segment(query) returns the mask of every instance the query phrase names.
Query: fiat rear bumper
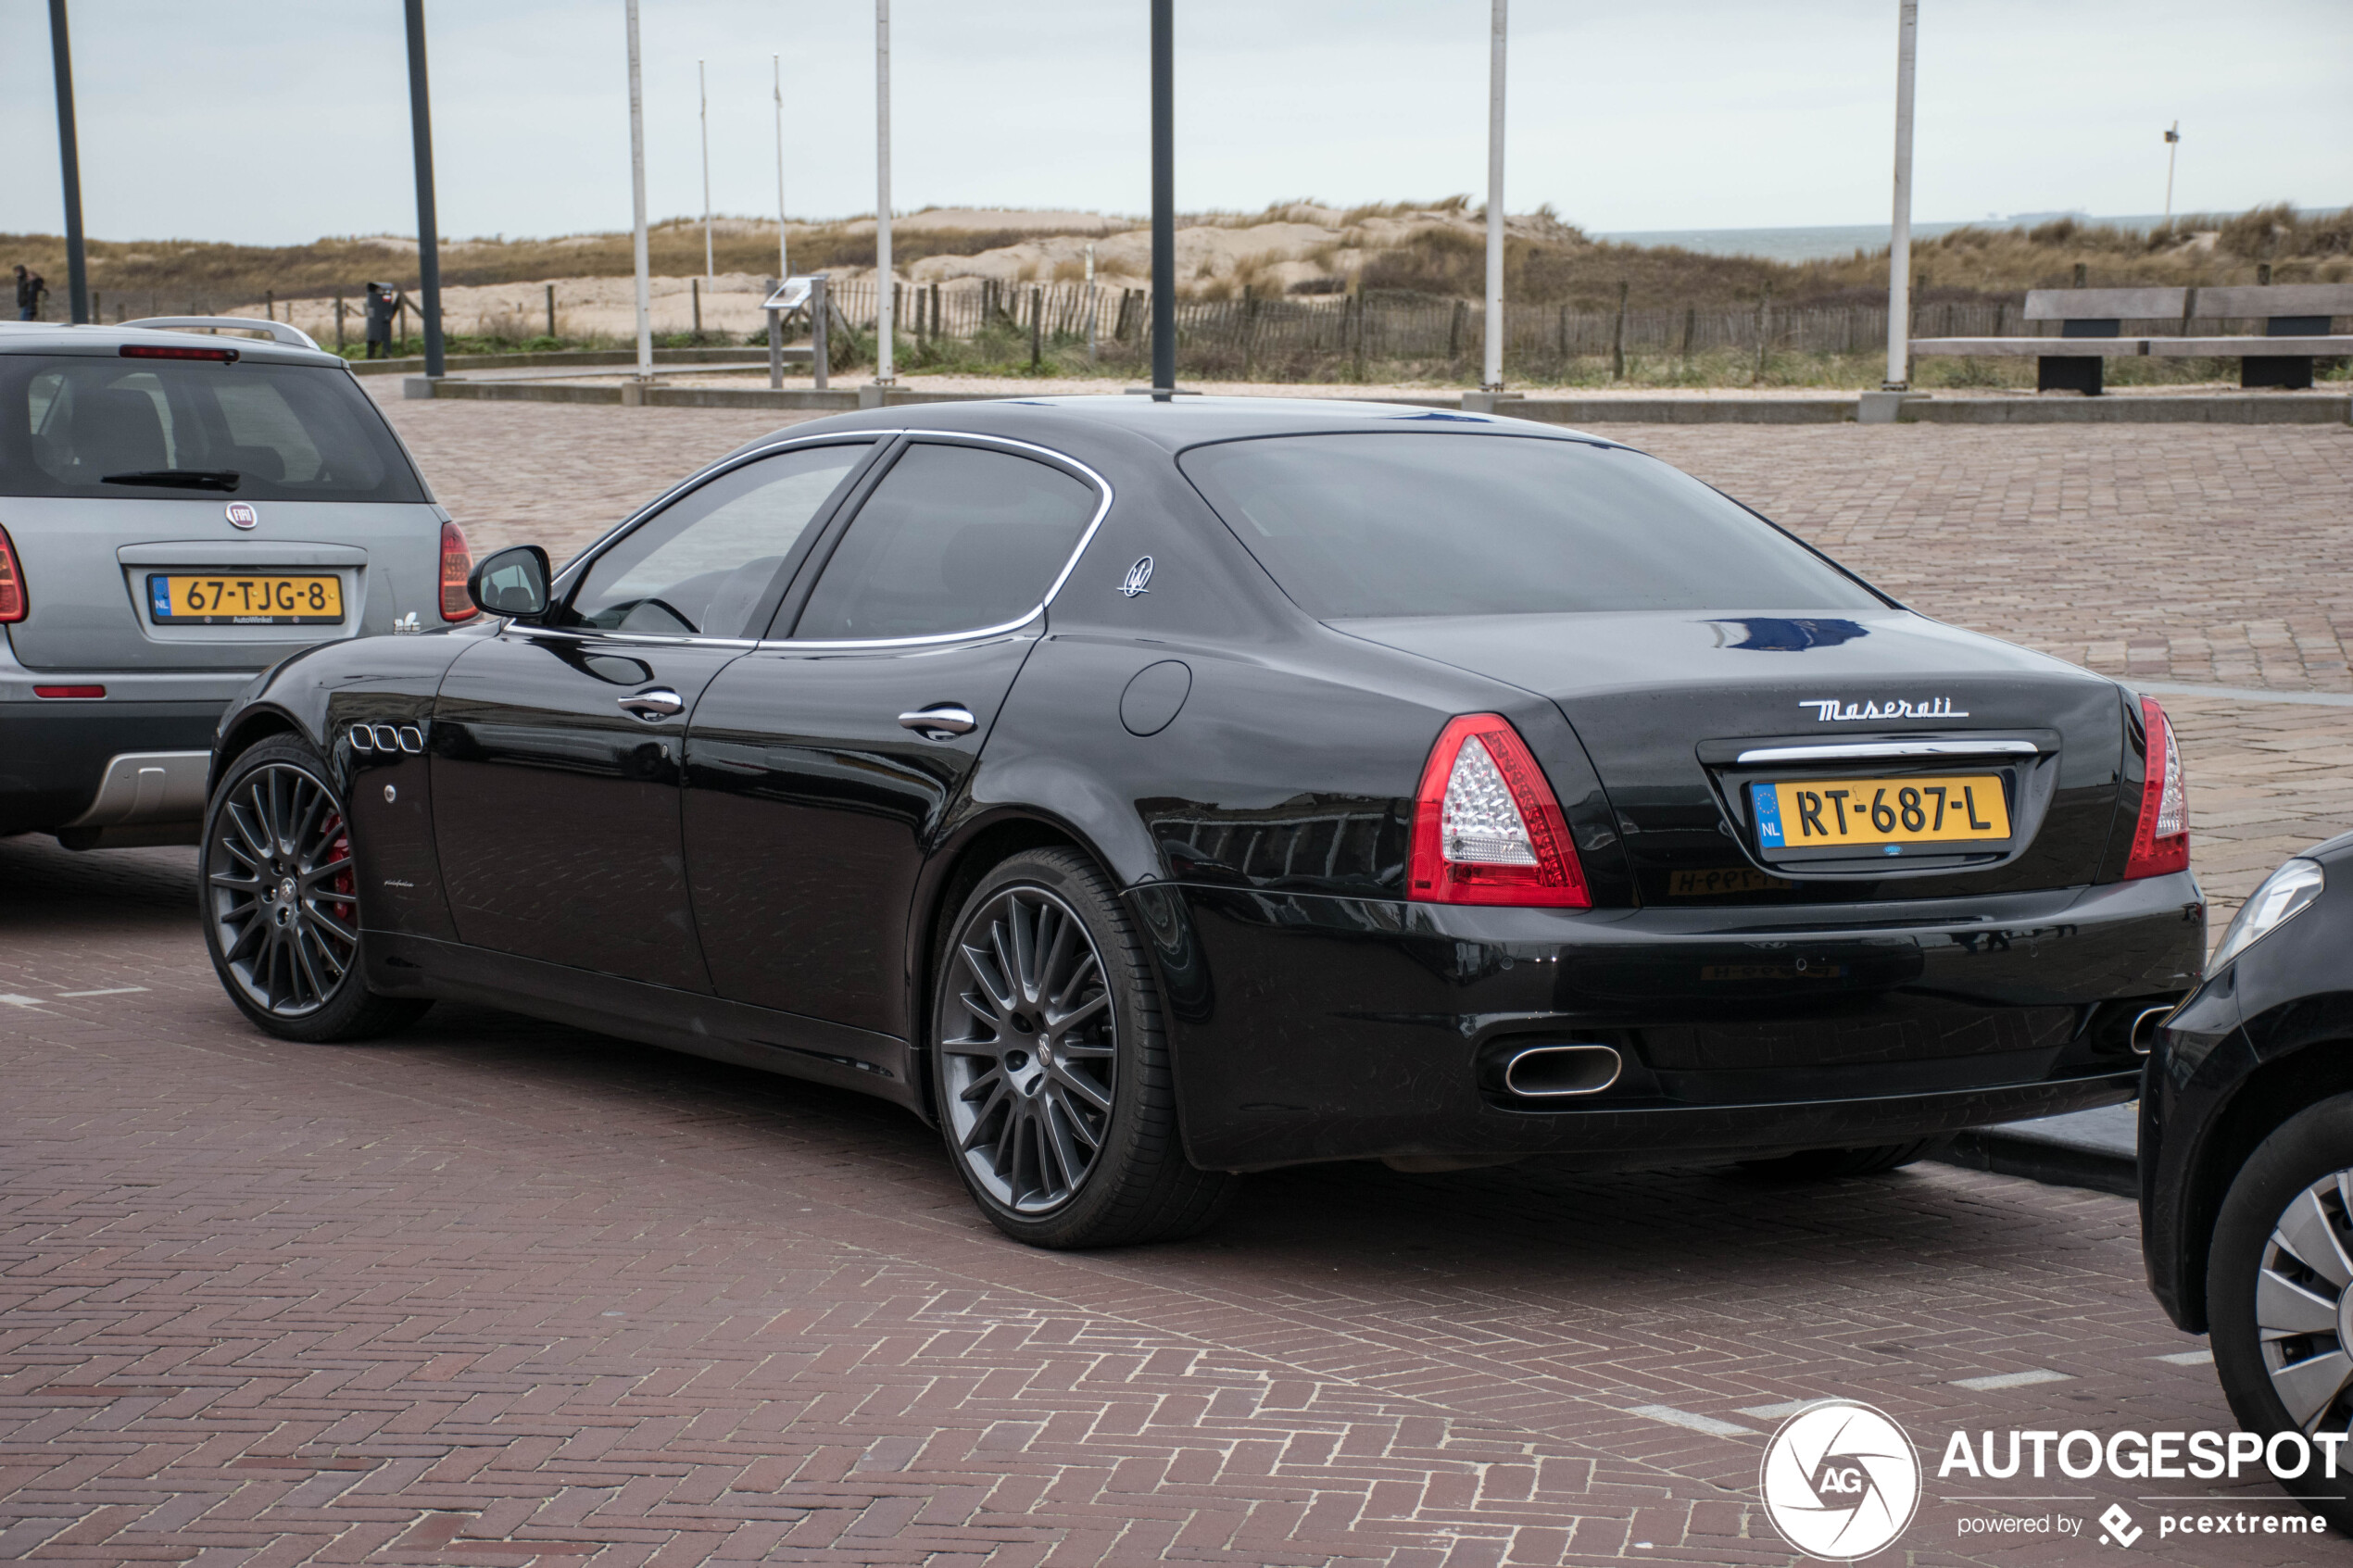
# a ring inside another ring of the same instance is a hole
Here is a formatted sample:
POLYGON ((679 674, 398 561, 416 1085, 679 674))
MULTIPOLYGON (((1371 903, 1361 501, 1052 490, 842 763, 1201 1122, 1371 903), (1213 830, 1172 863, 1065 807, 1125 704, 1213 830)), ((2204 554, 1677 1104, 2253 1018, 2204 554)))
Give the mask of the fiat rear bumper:
POLYGON ((1188 1148, 1196 1164, 1230 1171, 1368 1157, 1434 1169, 1543 1154, 1598 1170, 1752 1157, 1802 1148, 1888 1144, 2129 1099, 2139 1083, 2133 1022, 2192 988, 2204 954, 2204 898, 2184 873, 2117 884, 1972 901, 1771 909, 1577 911, 1458 908, 1193 886, 1142 886, 1128 895, 1160 969, 1188 1148), (1555 1056, 1565 1072, 1514 1071, 1527 1050, 1572 1046, 1606 1049, 1555 1056))

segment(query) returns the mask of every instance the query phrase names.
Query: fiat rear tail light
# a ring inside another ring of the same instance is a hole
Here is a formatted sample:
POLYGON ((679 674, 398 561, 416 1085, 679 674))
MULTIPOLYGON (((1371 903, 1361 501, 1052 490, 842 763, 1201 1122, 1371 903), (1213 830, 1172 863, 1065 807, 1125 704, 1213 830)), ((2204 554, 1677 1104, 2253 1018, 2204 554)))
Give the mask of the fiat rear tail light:
POLYGON ((1457 904, 1591 908, 1591 895, 1559 805, 1541 770, 1513 726, 1498 714, 1476 714, 1450 720, 1430 753, 1417 792, 1409 859, 1409 897, 1417 901, 1457 904))
POLYGON ((118 352, 121 358, 186 360, 204 360, 232 363, 240 359, 240 352, 233 348, 155 345, 143 344, 123 345, 118 352))
POLYGON ((2185 793, 2178 745, 2167 715, 2155 698, 2142 697, 2145 744, 2145 778, 2133 845, 2123 876, 2129 880, 2185 871, 2189 861, 2185 793))
POLYGON ((28 612, 29 603, 24 577, 10 540, 5 530, 0 528, 0 624, 24 621, 28 612))
POLYGON ((467 592, 467 582, 473 567, 466 536, 454 521, 446 521, 442 526, 440 537, 440 611, 443 621, 455 622, 468 620, 479 613, 467 592))

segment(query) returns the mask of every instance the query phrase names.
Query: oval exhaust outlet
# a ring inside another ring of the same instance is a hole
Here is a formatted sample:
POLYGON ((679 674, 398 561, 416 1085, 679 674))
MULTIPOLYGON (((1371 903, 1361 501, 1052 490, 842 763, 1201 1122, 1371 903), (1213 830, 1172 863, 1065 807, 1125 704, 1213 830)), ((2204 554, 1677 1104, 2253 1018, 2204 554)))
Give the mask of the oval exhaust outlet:
POLYGON ((2131 1047, 2137 1054, 2147 1055, 2152 1049, 2155 1032, 2163 1020, 2174 1010, 2171 1006, 2148 1008, 2137 1015, 2133 1022, 2130 1035, 2131 1047))
POLYGON ((1508 1092, 1527 1098, 1562 1098, 1594 1094, 1608 1088, 1619 1075, 1623 1062, 1616 1048, 1601 1045, 1535 1046, 1512 1055, 1505 1066, 1502 1080, 1508 1092))

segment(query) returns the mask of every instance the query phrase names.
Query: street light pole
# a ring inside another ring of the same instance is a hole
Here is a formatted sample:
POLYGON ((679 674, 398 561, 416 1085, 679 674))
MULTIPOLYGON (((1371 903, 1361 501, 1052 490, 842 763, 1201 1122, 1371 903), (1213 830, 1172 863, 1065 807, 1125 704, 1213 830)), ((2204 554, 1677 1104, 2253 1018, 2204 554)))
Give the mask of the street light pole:
POLYGON ((1151 395, 1155 401, 1169 401, 1175 394, 1176 356, 1173 154, 1173 0, 1151 0, 1150 18, 1151 42, 1151 395))
POLYGON ((703 191, 705 212, 706 247, 706 281, 715 281, 715 274, 709 159, 707 76, 705 61, 698 59, 698 68, 703 191))
POLYGON ((876 0, 877 209, 876 252, 877 333, 875 385, 887 388, 895 382, 893 359, 894 298, 891 223, 889 110, 889 0, 876 0))
POLYGON ((776 149, 777 189, 779 229, 779 282, 790 276, 786 250, 785 203, 785 149, 780 55, 772 56, 772 66, 774 75, 774 86, 776 149))
POLYGON ((2164 140, 2168 146, 2168 169, 2164 211, 2166 226, 2170 228, 2173 198, 2175 169, 2180 136, 2177 119, 2164 133, 2164 140))
POLYGON ((438 238, 430 123, 429 93, 422 0, 406 0, 406 24, 418 217, 420 287, 426 377, 438 380, 446 373, 438 261, 438 238))
POLYGON ((1491 393, 1503 390, 1504 339, 1505 94, 1508 0, 1492 0, 1491 17, 1484 341, 1481 389, 1491 393))
POLYGON ((1886 372, 1882 390, 1900 392, 1908 389, 1909 265, 1918 0, 1899 0, 1899 38, 1893 215, 1890 257, 1890 293, 1886 372))
POLYGON ((633 240, 637 375, 641 383, 651 376, 653 367, 650 328, 649 273, 639 18, 639 0, 624 0, 625 7, 634 215, 633 240))
POLYGON ((78 325, 88 320, 87 274, 78 165, 78 147, 71 81, 70 55, 66 0, 50 0, 49 16, 52 39, 68 258, 69 320, 78 325))

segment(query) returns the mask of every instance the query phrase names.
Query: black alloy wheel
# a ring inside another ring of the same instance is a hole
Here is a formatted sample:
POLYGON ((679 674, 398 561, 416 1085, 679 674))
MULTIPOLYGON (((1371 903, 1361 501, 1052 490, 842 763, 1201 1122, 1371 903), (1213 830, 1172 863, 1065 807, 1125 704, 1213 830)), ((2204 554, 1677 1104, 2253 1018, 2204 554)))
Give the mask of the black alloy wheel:
POLYGON ((1172 1077, 1152 977, 1139 940, 1108 883, 1088 860, 1070 851, 1040 850, 1017 855, 988 874, 964 900, 938 956, 935 989, 935 1086, 943 1133, 960 1174, 986 1214, 1007 1234, 1036 1246, 1082 1248, 1163 1239, 1201 1229, 1214 1219, 1234 1185, 1233 1177, 1191 1167, 1179 1147, 1172 1077))
MULTIPOLYGON (((2217 1375, 2240 1426, 2269 1438, 2280 1433, 2353 1435, 2353 1095, 2340 1095, 2308 1108, 2272 1131, 2241 1167, 2222 1202, 2208 1255, 2207 1304, 2217 1375)), ((2303 1477, 2280 1483, 2340 1530, 2353 1533, 2353 1443, 2338 1446, 2337 1475, 2326 1476, 2316 1443, 2310 1468, 2303 1477)))
POLYGON ((361 940, 355 861, 348 818, 319 757, 302 742, 283 737, 262 743, 238 758, 208 806, 204 840, 204 929, 216 970, 232 998, 257 1025, 283 1037, 319 1042, 360 1038, 405 1024, 431 1004, 372 995, 359 972, 361 940))

